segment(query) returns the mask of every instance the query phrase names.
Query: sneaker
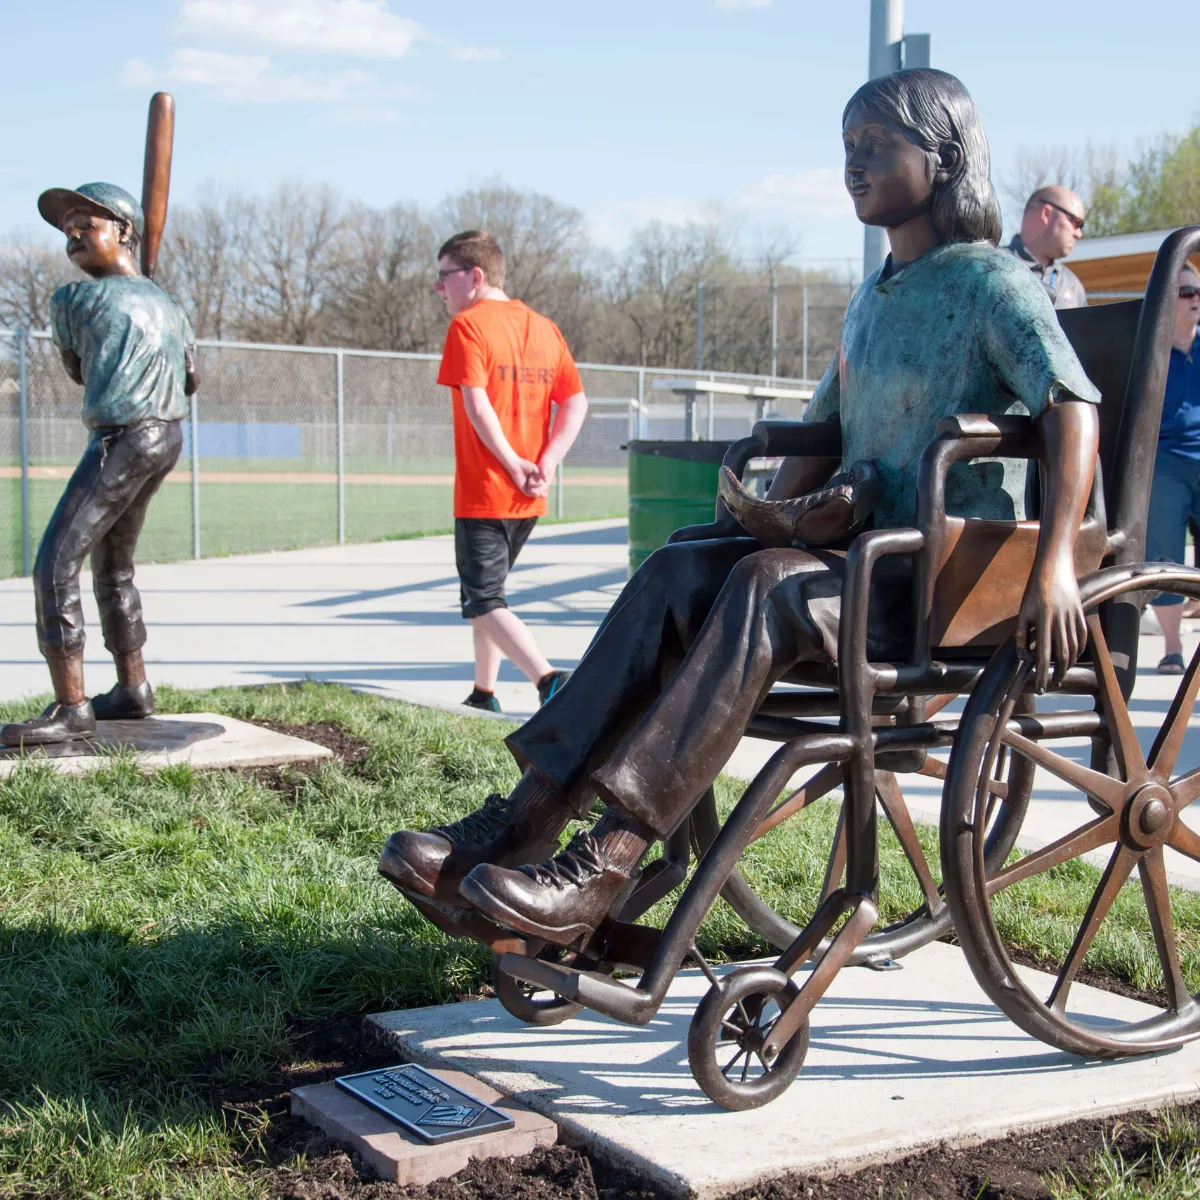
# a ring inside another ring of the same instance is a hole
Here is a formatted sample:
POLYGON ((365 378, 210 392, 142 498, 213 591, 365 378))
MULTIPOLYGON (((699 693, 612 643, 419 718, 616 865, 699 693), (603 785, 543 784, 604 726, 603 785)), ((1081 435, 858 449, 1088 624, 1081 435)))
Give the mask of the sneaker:
POLYGON ((539 705, 544 705, 561 689, 571 674, 570 670, 561 669, 549 672, 538 681, 536 685, 539 698, 539 705))
POLYGON ((467 707, 499 714, 502 710, 498 700, 494 694, 484 694, 473 691, 462 703, 467 707))

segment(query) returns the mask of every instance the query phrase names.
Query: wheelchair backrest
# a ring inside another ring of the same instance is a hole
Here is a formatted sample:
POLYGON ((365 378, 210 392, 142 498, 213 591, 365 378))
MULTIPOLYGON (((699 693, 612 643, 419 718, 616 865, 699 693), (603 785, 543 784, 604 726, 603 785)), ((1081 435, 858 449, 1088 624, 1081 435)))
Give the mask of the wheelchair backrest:
POLYGON ((1100 421, 1100 454, 1106 512, 1116 513, 1116 475, 1115 452, 1126 391, 1129 381, 1138 324, 1144 302, 1138 300, 1057 311, 1059 322, 1089 378, 1101 392, 1100 421))

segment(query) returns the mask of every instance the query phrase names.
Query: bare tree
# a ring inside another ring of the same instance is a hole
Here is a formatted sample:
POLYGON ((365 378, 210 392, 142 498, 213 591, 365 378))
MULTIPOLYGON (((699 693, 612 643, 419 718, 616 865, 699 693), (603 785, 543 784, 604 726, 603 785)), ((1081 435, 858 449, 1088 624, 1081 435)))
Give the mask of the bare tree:
POLYGON ((1115 146, 1097 146, 1089 141, 1082 147, 1064 145, 1043 147, 1037 149, 1023 148, 1019 151, 1014 168, 998 189, 1011 225, 1018 225, 1029 197, 1040 187, 1050 184, 1058 184, 1074 190, 1090 210, 1094 201, 1101 201, 1104 190, 1115 184, 1119 168, 1119 157, 1115 146))
POLYGON ((182 303, 190 315, 197 337, 234 340, 246 334, 250 285, 250 265, 254 252, 254 237, 259 215, 254 201, 238 196, 220 197, 210 192, 196 207, 178 207, 170 216, 156 280, 182 303))
POLYGON ((496 238, 505 254, 507 270, 506 292, 551 317, 560 326, 569 344, 576 348, 585 341, 592 300, 592 281, 588 266, 590 252, 582 212, 540 193, 519 191, 499 182, 445 199, 438 210, 438 225, 445 236, 469 228, 485 229, 496 238))
POLYGON ((400 205, 381 211, 353 204, 345 216, 329 270, 328 289, 322 313, 326 338, 333 343, 376 349, 424 352, 440 342, 445 326, 445 313, 432 291, 437 241, 434 229, 415 206, 400 205))
POLYGON ((332 188, 285 183, 271 196, 254 204, 255 216, 250 232, 252 243, 249 253, 249 301, 245 336, 257 341, 318 345, 322 341, 321 308, 334 259, 333 250, 341 225, 341 204, 332 188))
MULTIPOLYGON (((750 264, 735 258, 736 232, 726 219, 680 226, 651 223, 636 231, 626 251, 616 254, 589 246, 581 212, 541 194, 496 183, 448 197, 431 212, 407 203, 380 209, 342 202, 330 188, 285 184, 268 198, 210 191, 195 204, 173 207, 157 280, 183 303, 200 338, 435 352, 442 346, 447 317, 430 290, 437 248, 448 234, 464 228, 486 228, 496 236, 508 258, 507 291, 557 321, 578 359, 688 368, 696 362, 698 291, 703 283, 703 359, 705 368, 764 372, 770 369, 771 283, 778 284, 779 373, 798 373, 803 365, 805 287, 813 294, 808 314, 810 369, 819 371, 836 335, 849 289, 846 283, 786 265, 800 244, 788 230, 775 230, 760 240, 750 264)), ((50 292, 74 273, 66 258, 14 237, 0 249, 0 324, 44 326, 50 292)), ((231 378, 255 366, 225 358, 231 378)), ((212 367, 207 384, 210 405, 219 376, 212 367)))
POLYGON ((716 280, 719 271, 730 263, 730 249, 727 231, 718 223, 671 226, 653 222, 634 232, 629 248, 612 267, 603 292, 617 319, 607 322, 603 348, 608 361, 655 365, 681 365, 694 360, 697 328, 697 290, 699 283, 716 280))
POLYGON ((81 278, 62 252, 25 240, 18 234, 10 234, 0 246, 0 327, 42 330, 49 325, 49 298, 60 285, 81 278))

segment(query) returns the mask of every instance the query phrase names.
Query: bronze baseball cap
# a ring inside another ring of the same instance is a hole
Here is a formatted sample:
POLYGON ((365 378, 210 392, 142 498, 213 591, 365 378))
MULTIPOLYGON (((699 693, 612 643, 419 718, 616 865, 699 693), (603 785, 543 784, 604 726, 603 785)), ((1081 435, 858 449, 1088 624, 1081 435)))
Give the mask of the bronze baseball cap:
POLYGON ((66 216, 70 211, 82 209, 103 217, 127 222, 132 225, 139 238, 143 235, 144 219, 141 206, 132 195, 117 185, 101 182, 81 184, 77 189, 53 188, 42 193, 38 199, 38 212, 48 223, 61 230, 66 216))

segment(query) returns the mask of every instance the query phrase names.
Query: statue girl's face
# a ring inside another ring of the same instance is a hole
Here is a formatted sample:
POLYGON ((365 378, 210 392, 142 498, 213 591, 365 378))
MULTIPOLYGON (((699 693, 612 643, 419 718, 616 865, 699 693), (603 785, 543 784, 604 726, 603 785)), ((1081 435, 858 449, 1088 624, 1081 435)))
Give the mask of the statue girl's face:
POLYGON ((936 166, 930 155, 913 141, 908 132, 874 109, 856 104, 847 114, 843 129, 845 160, 844 179, 858 217, 864 224, 896 229, 931 211, 936 166))

